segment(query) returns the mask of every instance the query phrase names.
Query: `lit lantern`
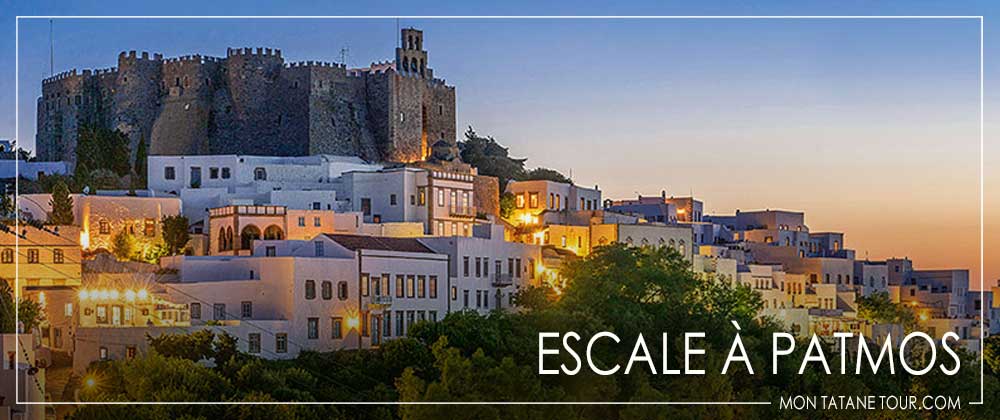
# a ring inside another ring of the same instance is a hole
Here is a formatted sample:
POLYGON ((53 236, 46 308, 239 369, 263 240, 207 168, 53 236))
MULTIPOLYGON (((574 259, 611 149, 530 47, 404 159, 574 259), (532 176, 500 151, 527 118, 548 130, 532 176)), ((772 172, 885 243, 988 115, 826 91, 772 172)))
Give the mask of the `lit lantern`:
POLYGON ((101 289, 98 294, 98 295, 100 299, 105 300, 109 299, 110 294, 108 290, 104 289, 101 289))
POLYGON ((148 295, 148 292, 144 289, 140 289, 137 293, 137 295, 138 299, 143 300, 147 299, 148 295))
POLYGON ((136 293, 132 290, 130 289, 125 291, 125 299, 130 302, 134 301, 136 297, 136 293))
POLYGON ((119 298, 119 294, 118 290, 111 290, 110 289, 109 294, 110 299, 115 300, 116 300, 119 298))
POLYGON ((80 301, 86 300, 89 298, 89 294, 87 290, 85 289, 80 289, 78 293, 78 297, 80 301))

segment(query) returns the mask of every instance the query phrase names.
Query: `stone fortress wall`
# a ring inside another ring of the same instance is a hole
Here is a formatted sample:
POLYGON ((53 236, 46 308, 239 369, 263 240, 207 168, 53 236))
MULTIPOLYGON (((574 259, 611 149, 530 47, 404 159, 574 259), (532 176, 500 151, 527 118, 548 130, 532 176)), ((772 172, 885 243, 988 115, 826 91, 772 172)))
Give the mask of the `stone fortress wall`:
POLYGON ((40 160, 75 162, 78 130, 84 123, 120 130, 130 138, 133 154, 139 141, 146 141, 150 155, 227 154, 294 156, 317 154, 355 155, 371 161, 412 162, 428 158, 433 143, 443 140, 455 146, 455 88, 433 77, 423 45, 423 33, 417 29, 402 29, 394 61, 374 63, 365 68, 349 69, 343 64, 313 61, 285 62, 280 49, 262 48, 229 48, 225 57, 192 55, 170 58, 144 52, 121 52, 117 68, 65 72, 43 80, 38 109, 36 152, 40 160))

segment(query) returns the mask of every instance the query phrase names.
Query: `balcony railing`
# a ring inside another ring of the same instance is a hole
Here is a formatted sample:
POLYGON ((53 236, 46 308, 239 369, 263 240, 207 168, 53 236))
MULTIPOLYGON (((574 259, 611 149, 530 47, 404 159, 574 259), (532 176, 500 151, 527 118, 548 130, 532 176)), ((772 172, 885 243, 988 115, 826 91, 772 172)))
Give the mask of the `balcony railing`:
POLYGON ((503 287, 512 285, 514 281, 514 275, 508 274, 494 273, 492 280, 492 286, 497 287, 503 287))
POLYGON ((370 298, 370 305, 375 306, 391 306, 392 302, 392 296, 388 295, 372 295, 370 298))
POLYGON ((449 215, 453 217, 475 217, 477 213, 476 212, 476 206, 449 206, 449 215))

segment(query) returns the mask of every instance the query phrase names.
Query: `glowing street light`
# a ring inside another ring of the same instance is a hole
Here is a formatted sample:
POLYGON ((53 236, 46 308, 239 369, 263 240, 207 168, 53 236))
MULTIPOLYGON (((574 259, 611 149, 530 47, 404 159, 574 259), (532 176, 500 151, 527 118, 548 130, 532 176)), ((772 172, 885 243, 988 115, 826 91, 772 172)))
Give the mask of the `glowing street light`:
POLYGON ((130 289, 125 291, 124 295, 126 300, 130 302, 134 301, 136 297, 136 293, 132 290, 130 289))
POLYGON ((148 292, 144 289, 140 289, 137 293, 137 297, 138 299, 143 300, 147 299, 148 295, 148 292))

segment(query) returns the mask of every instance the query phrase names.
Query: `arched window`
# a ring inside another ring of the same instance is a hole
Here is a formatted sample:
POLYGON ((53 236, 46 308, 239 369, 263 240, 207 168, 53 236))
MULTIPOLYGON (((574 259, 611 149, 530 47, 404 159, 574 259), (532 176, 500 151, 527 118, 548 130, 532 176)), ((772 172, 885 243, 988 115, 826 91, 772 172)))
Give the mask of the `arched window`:
POLYGON ((220 228, 218 239, 218 251, 224 251, 227 249, 226 238, 226 232, 225 228, 220 228))
POLYGON ((262 167, 258 167, 254 169, 254 180, 266 180, 267 176, 266 169, 262 167))
POLYGON ((675 248, 676 247, 676 243, 674 239, 670 239, 669 241, 669 245, 671 248, 675 248))
POLYGON ((241 249, 251 249, 253 241, 261 238, 261 234, 260 229, 253 225, 248 225, 242 229, 240 236, 241 236, 241 249))
POLYGON ((234 235, 232 227, 231 226, 226 228, 226 249, 231 251, 234 247, 234 235))
POLYGON ((0 256, 0 261, 5 264, 9 264, 14 262, 13 254, 13 250, 9 248, 5 248, 2 252, 2 256, 0 256))
POLYGON ((271 225, 265 229, 263 236, 264 240, 279 240, 283 239, 283 232, 281 228, 275 225, 271 225))
POLYGON ((409 36, 408 37, 407 44, 407 48, 409 49, 413 49, 414 47, 414 41, 412 35, 411 35, 409 36))
POLYGON ((423 59, 420 59, 419 71, 422 77, 425 73, 425 63, 423 59))

